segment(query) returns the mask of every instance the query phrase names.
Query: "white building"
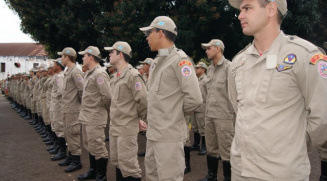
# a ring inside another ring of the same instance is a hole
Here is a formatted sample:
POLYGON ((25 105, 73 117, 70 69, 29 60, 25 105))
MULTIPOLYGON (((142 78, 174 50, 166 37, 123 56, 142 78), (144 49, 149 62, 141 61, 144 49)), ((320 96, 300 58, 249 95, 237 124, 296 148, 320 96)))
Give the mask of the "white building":
POLYGON ((19 73, 24 73, 24 72, 28 73, 30 69, 34 68, 43 63, 49 65, 50 61, 51 60, 47 60, 47 54, 44 49, 43 45, 38 44, 34 43, 0 43, 0 80, 5 79, 10 76, 19 73))

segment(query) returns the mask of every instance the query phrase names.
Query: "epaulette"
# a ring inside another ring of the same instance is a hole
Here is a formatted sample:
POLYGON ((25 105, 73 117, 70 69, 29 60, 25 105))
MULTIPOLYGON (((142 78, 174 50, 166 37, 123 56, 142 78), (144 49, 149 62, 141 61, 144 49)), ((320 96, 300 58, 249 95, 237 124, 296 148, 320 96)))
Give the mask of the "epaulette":
POLYGON ((181 58, 185 58, 189 59, 188 55, 182 50, 181 49, 177 49, 176 52, 180 57, 181 58))
POLYGON ((138 76, 139 74, 139 73, 136 69, 132 68, 130 68, 128 69, 130 73, 134 76, 138 76))
POLYGON ((243 52, 249 47, 253 44, 250 43, 249 44, 235 55, 232 59, 232 61, 233 61, 235 57, 243 52))
POLYGON ((304 48, 310 52, 316 51, 318 50, 317 46, 316 46, 310 42, 296 36, 294 36, 286 35, 287 38, 288 36, 288 42, 296 44, 304 48))

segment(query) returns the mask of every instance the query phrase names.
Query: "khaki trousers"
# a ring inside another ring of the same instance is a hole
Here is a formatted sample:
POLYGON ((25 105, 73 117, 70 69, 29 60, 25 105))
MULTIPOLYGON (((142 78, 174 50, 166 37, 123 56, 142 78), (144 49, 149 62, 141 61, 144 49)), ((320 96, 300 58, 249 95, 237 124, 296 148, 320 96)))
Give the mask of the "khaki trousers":
POLYGON ((31 113, 37 113, 36 108, 36 102, 32 100, 31 101, 31 113))
POLYGON ((57 137, 65 137, 64 132, 64 126, 63 113, 62 115, 61 111, 51 111, 51 115, 52 119, 54 132, 56 133, 57 137))
MULTIPOLYGON (((245 177, 241 176, 241 173, 232 168, 232 177, 231 175, 232 181, 269 181, 267 180, 263 180, 255 178, 247 177, 245 177)), ((309 181, 309 175, 307 178, 300 180, 293 180, 296 181, 309 181)))
POLYGON ((194 112, 194 116, 192 116, 192 129, 194 133, 198 133, 202 136, 205 136, 205 114, 201 112, 194 112))
POLYGON ((106 125, 102 125, 94 126, 82 124, 82 130, 83 144, 85 148, 91 155, 95 156, 96 161, 97 160, 101 158, 108 158, 108 153, 105 142, 105 133, 104 133, 106 125))
POLYGON ((139 165, 137 157, 138 146, 137 139, 137 134, 132 136, 127 136, 119 137, 109 134, 110 148, 110 162, 121 170, 123 177, 126 177, 131 176, 137 178, 141 178, 141 172, 142 172, 139 165))
POLYGON ((205 120, 205 136, 207 151, 207 156, 215 157, 217 158, 222 157, 220 158, 224 161, 229 161, 230 159, 230 152, 231 146, 235 131, 234 126, 234 121, 232 120, 221 120, 213 118, 206 117, 205 120))
POLYGON ((184 148, 184 141, 170 142, 162 142, 147 140, 145 160, 145 164, 146 180, 149 181, 183 181, 185 165, 184 148))
POLYGON ((41 100, 42 109, 42 113, 45 125, 50 125, 50 123, 49 110, 46 106, 46 100, 41 100))
POLYGON ((318 148, 319 154, 320 159, 323 161, 327 162, 327 142, 325 142, 322 146, 318 148))
POLYGON ((81 125, 78 120, 79 113, 63 113, 64 127, 64 133, 66 141, 68 147, 68 151, 70 151, 72 155, 81 155, 82 152, 80 140, 81 129, 81 125))

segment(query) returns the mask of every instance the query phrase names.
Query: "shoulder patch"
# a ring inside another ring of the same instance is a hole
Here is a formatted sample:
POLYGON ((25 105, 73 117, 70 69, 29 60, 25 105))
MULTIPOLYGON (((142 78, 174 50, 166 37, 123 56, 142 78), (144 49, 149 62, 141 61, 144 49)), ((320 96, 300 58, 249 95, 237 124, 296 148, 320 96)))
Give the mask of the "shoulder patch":
POLYGON ((288 39, 287 38, 288 42, 296 44, 304 48, 310 52, 312 52, 318 50, 317 46, 316 46, 310 42, 301 38, 297 37, 298 36, 293 36, 287 35, 288 39))
POLYGON ((319 54, 315 54, 310 60, 310 63, 314 65, 320 60, 323 60, 327 62, 327 56, 321 53, 317 53, 319 54))
POLYGON ((188 65, 186 66, 190 66, 193 64, 191 62, 186 59, 182 59, 179 63, 179 66, 188 65))

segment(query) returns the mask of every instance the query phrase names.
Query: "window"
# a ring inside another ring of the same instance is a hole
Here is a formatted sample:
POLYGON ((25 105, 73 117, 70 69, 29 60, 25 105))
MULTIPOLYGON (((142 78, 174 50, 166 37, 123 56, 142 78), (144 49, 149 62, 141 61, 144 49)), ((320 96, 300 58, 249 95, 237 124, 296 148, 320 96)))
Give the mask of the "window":
POLYGON ((39 63, 33 63, 33 68, 34 68, 38 67, 39 63))
POLYGON ((5 63, 1 63, 1 72, 5 72, 5 63))

